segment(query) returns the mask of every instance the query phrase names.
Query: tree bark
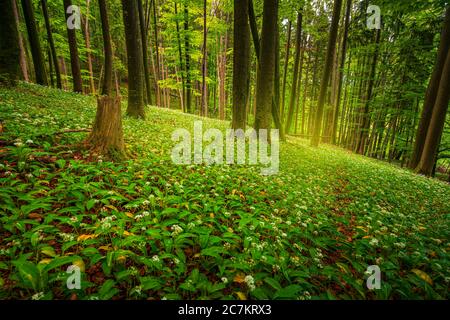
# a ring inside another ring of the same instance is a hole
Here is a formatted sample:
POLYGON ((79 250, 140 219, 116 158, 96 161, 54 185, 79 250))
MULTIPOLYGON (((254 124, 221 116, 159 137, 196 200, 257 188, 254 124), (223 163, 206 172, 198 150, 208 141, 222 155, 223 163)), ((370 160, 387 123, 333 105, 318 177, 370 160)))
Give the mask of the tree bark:
POLYGON ((47 4, 47 0, 41 0, 41 4, 45 22, 47 34, 47 38, 49 43, 51 54, 52 61, 55 72, 56 78, 57 88, 62 89, 61 75, 57 57, 56 51, 52 34, 52 31, 49 17, 47 4))
POLYGON ((113 81, 112 77, 113 69, 113 57, 112 44, 109 23, 108 13, 106 0, 99 0, 99 5, 102 29, 104 48, 104 73, 102 81, 102 89, 101 94, 110 96, 112 93, 113 81))
POLYGON ((186 100, 185 104, 186 106, 186 110, 188 113, 192 113, 192 87, 190 69, 190 44, 188 32, 189 32, 189 12, 187 7, 185 4, 184 9, 184 20, 185 42, 185 60, 186 66, 185 64, 186 70, 186 100))
POLYGON ((138 5, 136 0, 122 0, 123 18, 125 29, 126 44, 127 50, 128 72, 128 101, 127 114, 132 117, 145 119, 145 115, 143 95, 143 67, 142 48, 139 25, 138 5))
POLYGON ((285 110, 285 99, 286 85, 287 75, 289 63, 290 52, 290 48, 291 44, 290 43, 291 39, 292 27, 292 23, 289 19, 288 26, 287 40, 284 65, 283 79, 282 90, 281 101, 282 99, 281 106, 281 119, 282 123, 284 122, 285 110))
POLYGON ((293 74, 292 90, 290 100, 289 108, 286 122, 285 131, 287 135, 290 131, 294 112, 295 104, 297 100, 297 84, 299 76, 299 71, 301 48, 302 24, 302 14, 301 9, 298 13, 297 18, 296 44, 295 53, 295 58, 293 74))
POLYGON ((440 45, 434 69, 426 93, 423 110, 421 115, 421 119, 419 125, 416 135, 415 143, 410 163, 410 168, 416 168, 422 156, 426 138, 437 96, 439 86, 439 82, 441 79, 442 71, 444 66, 447 53, 450 48, 450 6, 448 6, 446 11, 444 24, 441 36, 440 45))
POLYGON ((34 14, 34 9, 31 0, 22 0, 22 6, 29 39, 30 45, 37 83, 43 85, 48 86, 48 80, 46 71, 42 52, 34 14))
MULTIPOLYGON (((73 82, 73 91, 81 93, 83 90, 80 64, 78 52, 78 48, 76 36, 76 29, 67 28, 69 45, 71 61, 71 65, 73 82)), ((66 17, 66 22, 70 16, 67 12, 67 8, 72 5, 72 0, 64 0, 64 9, 66 17)))
POLYGON ((326 91, 327 93, 329 79, 332 65, 333 53, 335 49, 339 21, 340 17, 340 13, 342 5, 342 0, 335 0, 334 3, 333 15, 331 25, 326 58, 321 85, 319 96, 318 106, 315 121, 311 143, 312 146, 316 147, 319 145, 322 126, 323 113, 326 91))
POLYGON ((202 67, 202 91, 201 112, 202 116, 207 117, 208 113, 207 89, 206 79, 207 73, 207 0, 203 0, 203 32, 202 67))
POLYGON ((91 49, 90 38, 89 22, 89 18, 90 0, 86 0, 86 11, 84 27, 85 39, 87 55, 88 70, 89 74, 90 92, 95 95, 96 94, 96 90, 94 80, 93 68, 92 59, 91 49))
POLYGON ((233 106, 232 129, 246 129, 246 106, 248 101, 248 97, 250 76, 249 70, 250 64, 250 32, 248 20, 248 0, 234 0, 234 22, 233 75, 233 106))
POLYGON ((448 50, 445 64, 442 72, 438 91, 433 111, 422 154, 418 167, 416 169, 417 172, 428 176, 432 174, 434 164, 443 130, 445 125, 446 115, 448 108, 450 97, 450 50, 448 50))
POLYGON ((143 62, 144 71, 145 89, 146 87, 145 103, 152 104, 151 88, 150 83, 149 68, 148 64, 147 45, 147 32, 145 26, 145 22, 144 11, 143 7, 142 0, 138 0, 138 6, 140 26, 141 36, 142 40, 143 62))

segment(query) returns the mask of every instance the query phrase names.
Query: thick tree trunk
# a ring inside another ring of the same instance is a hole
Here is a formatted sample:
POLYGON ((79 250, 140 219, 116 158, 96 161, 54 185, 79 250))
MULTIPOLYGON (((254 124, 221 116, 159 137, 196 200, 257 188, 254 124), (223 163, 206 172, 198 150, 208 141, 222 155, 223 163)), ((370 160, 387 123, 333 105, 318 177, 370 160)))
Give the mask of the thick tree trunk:
POLYGON ((48 81, 42 52, 38 32, 37 33, 36 21, 34 15, 34 10, 33 5, 31 0, 22 0, 22 4, 24 16, 27 28, 28 35, 36 77, 36 83, 47 86, 48 85, 48 81))
MULTIPOLYGON (((73 92, 83 92, 82 82, 80 62, 78 52, 78 48, 76 36, 76 29, 67 28, 69 45, 71 61, 71 65, 73 82, 73 92)), ((66 22, 70 16, 67 12, 68 7, 72 6, 71 0, 64 0, 64 9, 66 17, 66 22)))
POLYGON ((128 101, 127 114, 133 117, 145 119, 145 116, 143 93, 144 86, 143 79, 143 67, 142 48, 139 25, 138 5, 136 0, 122 0, 123 14, 123 18, 125 29, 126 44, 127 50, 128 72, 128 101))
POLYGON ((295 52, 295 58, 293 74, 292 90, 290 100, 289 108, 286 122, 285 131, 287 135, 290 131, 294 112, 295 104, 297 100, 297 84, 299 76, 299 70, 301 50, 302 25, 302 13, 303 12, 299 11, 297 17, 296 45, 295 52))
POLYGON ((99 0, 99 5, 102 29, 104 48, 104 75, 102 81, 102 89, 101 94, 110 96, 112 93, 112 89, 113 83, 112 79, 113 67, 113 57, 112 44, 110 32, 109 23, 108 13, 106 0, 99 0))
POLYGON ((4 84, 10 86, 15 86, 20 76, 20 58, 19 37, 19 33, 14 12, 14 7, 13 0, 3 0, 0 4, 0 12, 4 13, 0 22, 0 84, 4 84))
POLYGON ((271 125, 271 114, 273 95, 273 89, 275 65, 275 35, 278 24, 278 0, 264 0, 263 19, 261 46, 259 70, 257 82, 256 115, 254 127, 256 130, 265 129, 270 129, 271 125))
POLYGON ((47 37, 49 44, 51 52, 52 62, 54 67, 56 78, 57 88, 62 89, 61 75, 57 57, 56 51, 52 34, 52 31, 48 12, 47 1, 45 0, 41 0, 41 4, 45 22, 47 34, 47 37))
POLYGON ((328 88, 329 79, 332 65, 333 53, 335 49, 339 21, 340 17, 340 13, 342 5, 342 0, 335 0, 334 3, 333 15, 331 24, 329 40, 327 50, 327 54, 323 74, 319 96, 318 106, 315 121, 312 138, 311 141, 311 145, 316 147, 319 145, 321 133, 322 126, 323 112, 325 100, 325 96, 328 88))
POLYGON ((249 71, 250 61, 250 32, 248 20, 248 0, 234 0, 234 44, 233 67, 233 108, 232 129, 245 129, 246 125, 246 107, 248 98, 250 75, 249 71))
POLYGON ((151 90, 150 81, 148 61, 147 48, 147 32, 145 26, 145 22, 144 11, 143 7, 142 0, 138 0, 138 4, 139 16, 141 36, 142 40, 143 62, 144 71, 145 89, 146 87, 145 103, 152 104, 151 90))
POLYGON ((120 97, 100 96, 97 101, 97 113, 92 132, 87 142, 93 152, 107 157, 112 160, 123 160, 125 157, 125 146, 123 138, 122 122, 121 117, 121 104, 120 97))
POLYGON ((446 61, 442 72, 438 91, 435 102, 431 119, 420 162, 416 170, 419 173, 427 175, 431 175, 433 168, 443 130, 445 125, 446 115, 448 108, 450 97, 450 49, 447 53, 446 61))
POLYGON ((410 163, 410 168, 416 168, 421 159, 427 134, 436 100, 442 73, 447 53, 450 49, 450 6, 448 6, 446 11, 444 24, 441 36, 440 45, 434 69, 428 87, 425 98, 424 105, 418 129, 416 135, 415 143, 410 163))

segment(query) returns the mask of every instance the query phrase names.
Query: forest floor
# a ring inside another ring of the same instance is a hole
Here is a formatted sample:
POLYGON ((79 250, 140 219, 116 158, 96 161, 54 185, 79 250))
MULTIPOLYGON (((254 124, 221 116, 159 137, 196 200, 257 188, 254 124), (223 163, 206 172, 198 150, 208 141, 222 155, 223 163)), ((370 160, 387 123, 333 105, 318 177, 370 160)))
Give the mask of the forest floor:
MULTIPOLYGON (((262 176, 258 167, 246 165, 224 166, 176 165, 171 161, 172 133, 175 128, 192 128, 198 117, 153 107, 147 107, 147 121, 124 118, 125 141, 133 159, 122 163, 113 163, 93 158, 78 146, 88 133, 82 132, 60 133, 66 129, 89 128, 95 116, 96 104, 94 98, 22 83, 16 90, 0 89, 0 117, 3 122, 3 132, 0 136, 0 298, 47 299, 278 299, 448 299, 450 276, 450 185, 417 175, 397 167, 326 145, 312 149, 305 140, 290 137, 280 148, 280 173, 273 176, 262 176), (68 265, 77 265, 82 271, 81 290, 69 290, 66 285, 68 265), (366 288, 367 267, 378 264, 381 271, 381 289, 372 291, 366 288)), ((211 119, 202 119, 204 128, 215 127, 225 130, 230 123, 211 119)))

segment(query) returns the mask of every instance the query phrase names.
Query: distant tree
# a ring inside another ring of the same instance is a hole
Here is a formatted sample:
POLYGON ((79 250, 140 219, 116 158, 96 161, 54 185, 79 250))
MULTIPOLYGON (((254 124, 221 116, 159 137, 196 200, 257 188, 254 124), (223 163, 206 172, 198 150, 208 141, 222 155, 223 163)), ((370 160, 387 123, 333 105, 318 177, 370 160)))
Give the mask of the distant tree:
POLYGON ((145 92, 144 99, 145 103, 152 104, 152 100, 150 83, 150 79, 148 61, 148 57, 147 52, 148 48, 147 43, 147 31, 145 25, 144 9, 143 8, 142 0, 138 0, 138 5, 141 36, 142 40, 143 62, 145 86, 146 90, 145 92))
POLYGON ((125 34, 127 51, 128 73, 128 103, 127 114, 133 117, 145 119, 144 98, 143 66, 142 47, 140 33, 138 7, 138 0, 122 0, 123 18, 125 29, 125 34))
MULTIPOLYGON (((36 22, 33 5, 31 0, 22 0, 22 6, 30 44, 30 46, 37 83, 43 85, 48 85, 47 73, 45 67, 44 60, 41 48, 39 36, 37 31, 36 22)), ((5 2, 6 0, 2 1, 5 2)))
POLYGON ((319 96, 319 99, 317 108, 311 141, 311 145, 317 147, 319 144, 321 133, 323 116, 323 112, 328 85, 330 77, 331 70, 333 62, 333 56, 335 49, 337 37, 338 27, 340 16, 341 9, 342 5, 342 0, 335 0, 334 5, 333 14, 331 23, 329 39, 328 43, 325 63, 319 96))
POLYGON ((201 113, 205 118, 208 114, 208 102, 207 85, 206 81, 207 73, 207 53, 208 55, 207 46, 207 0, 203 0, 203 34, 202 57, 202 90, 201 113))
POLYGON ((191 114, 192 110, 192 86, 190 64, 190 54, 191 56, 190 50, 189 27, 189 11, 187 6, 185 4, 184 9, 184 21, 185 43, 185 63, 186 85, 186 99, 185 103, 186 107, 186 112, 191 114))
MULTIPOLYGON (((71 62, 71 66, 73 82, 73 92, 83 92, 83 86, 81 74, 80 59, 79 61, 78 46, 76 36, 76 29, 71 27, 72 26, 67 25, 68 38, 71 62)), ((66 22, 70 19, 72 12, 67 10, 72 6, 72 0, 64 0, 64 9, 66 17, 66 22)))
POLYGON ((250 75, 249 71, 250 63, 250 34, 248 14, 248 0, 234 0, 234 26, 233 69, 233 82, 232 129, 245 129, 246 125, 246 109, 248 98, 250 75))

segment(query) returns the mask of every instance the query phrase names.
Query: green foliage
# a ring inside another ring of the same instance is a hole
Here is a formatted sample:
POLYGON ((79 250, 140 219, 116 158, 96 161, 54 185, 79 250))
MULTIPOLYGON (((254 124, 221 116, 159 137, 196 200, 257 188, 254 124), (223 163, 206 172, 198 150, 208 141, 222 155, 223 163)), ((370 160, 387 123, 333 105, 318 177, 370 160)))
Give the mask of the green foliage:
MULTIPOLYGON (((93 158, 75 145, 84 139, 85 133, 54 134, 64 128, 88 128, 94 118, 96 99, 22 83, 16 91, 0 88, 0 109, 5 129, 0 139, 0 298, 69 299, 75 294, 78 299, 243 299, 448 299, 449 237, 450 188, 447 184, 412 174, 405 170, 327 146, 311 149, 303 139, 291 138, 282 145, 280 174, 270 177, 261 176, 258 168, 253 166, 176 166, 170 161, 171 134, 175 127, 192 128, 195 117, 157 108, 147 108, 148 121, 124 118, 125 142, 137 158, 125 163, 113 163, 93 158), (365 287, 367 265, 378 264, 382 271, 382 290, 370 291, 365 287), (81 290, 68 290, 66 268, 74 263, 82 270, 81 290)), ((227 128, 229 123, 203 118, 205 131, 210 127, 227 128)))

